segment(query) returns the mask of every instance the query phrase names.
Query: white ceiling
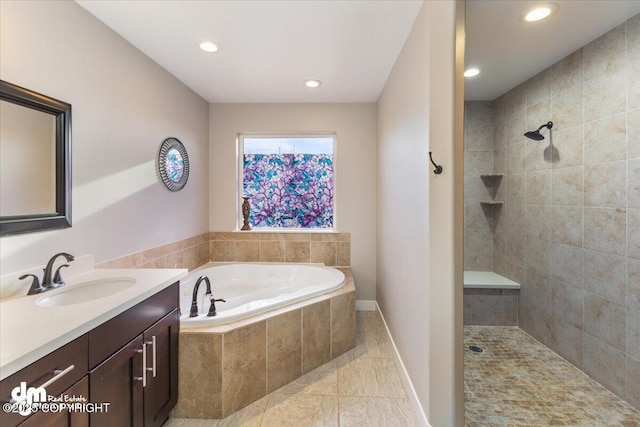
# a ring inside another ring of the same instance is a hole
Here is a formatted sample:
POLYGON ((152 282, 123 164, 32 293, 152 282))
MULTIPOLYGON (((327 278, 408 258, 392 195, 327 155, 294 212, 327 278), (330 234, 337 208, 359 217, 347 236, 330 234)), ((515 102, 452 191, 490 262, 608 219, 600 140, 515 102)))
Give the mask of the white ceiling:
POLYGON ((640 0, 629 1, 613 0, 605 1, 553 0, 559 7, 555 13, 545 20, 533 23, 524 23, 519 19, 532 7, 546 1, 467 0, 466 15, 466 44, 465 63, 467 67, 476 66, 482 70, 481 74, 474 78, 465 80, 465 100, 492 100, 541 71, 640 12, 640 0))
MULTIPOLYGON (((210 102, 373 102, 377 100, 422 3, 418 0, 304 0, 288 1, 262 0, 246 1, 196 0, 75 0, 82 6, 210 102), (208 55, 198 48, 198 43, 206 38, 218 43, 222 50, 208 55), (303 79, 317 78, 324 83, 319 89, 311 90, 302 86, 303 79)), ((640 11, 640 0, 553 0, 560 8, 547 20, 526 24, 520 21, 524 12, 544 0, 467 0, 466 21, 466 64, 478 66, 483 72, 477 77, 465 81, 465 98, 471 100, 492 100, 623 22, 640 11)))
POLYGON ((234 102, 375 102, 381 91, 409 32, 422 1, 361 1, 225 1, 89 0, 76 0, 82 6, 211 103, 234 102), (209 39, 220 45, 220 51, 209 55, 198 48, 199 41, 209 39), (303 79, 320 79, 324 84, 318 89, 312 90, 303 86, 303 79))

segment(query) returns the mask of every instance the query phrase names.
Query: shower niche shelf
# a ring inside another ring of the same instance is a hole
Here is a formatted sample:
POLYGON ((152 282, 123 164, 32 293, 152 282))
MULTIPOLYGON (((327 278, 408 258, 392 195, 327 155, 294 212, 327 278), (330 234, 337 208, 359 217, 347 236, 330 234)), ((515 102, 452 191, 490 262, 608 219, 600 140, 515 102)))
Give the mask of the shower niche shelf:
POLYGON ((480 204, 485 205, 491 205, 495 206, 499 205, 503 205, 505 203, 502 201, 498 201, 492 200, 490 201, 481 201, 480 204))
POLYGON ((505 175, 502 173, 491 173, 487 174, 482 174, 479 176, 483 179, 498 179, 503 177, 505 175))

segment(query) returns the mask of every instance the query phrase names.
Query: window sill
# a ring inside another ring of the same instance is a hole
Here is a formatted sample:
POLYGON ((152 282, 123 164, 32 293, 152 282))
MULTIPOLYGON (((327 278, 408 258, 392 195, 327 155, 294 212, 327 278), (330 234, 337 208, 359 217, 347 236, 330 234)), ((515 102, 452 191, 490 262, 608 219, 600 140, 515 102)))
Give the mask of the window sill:
POLYGON ((279 233, 304 234, 310 233, 317 234, 339 234, 340 232, 335 229, 301 229, 271 228, 261 228, 257 229, 245 230, 236 229, 231 232, 236 233, 253 233, 255 234, 266 233, 281 234, 279 233))

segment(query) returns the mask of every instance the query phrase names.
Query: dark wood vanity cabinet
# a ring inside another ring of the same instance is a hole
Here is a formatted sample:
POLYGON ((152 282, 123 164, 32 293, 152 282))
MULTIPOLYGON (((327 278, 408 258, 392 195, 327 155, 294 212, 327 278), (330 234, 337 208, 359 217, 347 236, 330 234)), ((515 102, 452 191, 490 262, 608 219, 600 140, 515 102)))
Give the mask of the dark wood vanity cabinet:
POLYGON ((109 403, 107 410, 92 412, 52 413, 38 412, 26 418, 18 414, 0 413, 0 426, 39 426, 63 427, 107 426, 158 427, 162 425, 177 402, 178 376, 179 286, 175 283, 43 358, 0 382, 0 389, 3 401, 8 401, 12 389, 22 381, 26 381, 29 386, 38 386, 51 377, 54 370, 62 370, 73 364, 74 368, 46 392, 51 395, 69 395, 84 396, 91 404, 109 403))
POLYGON ((90 372, 90 395, 93 402, 110 402, 109 413, 94 413, 90 415, 90 423, 92 427, 131 426, 160 427, 177 401, 177 353, 179 320, 178 311, 174 310, 135 338, 116 353, 90 372))

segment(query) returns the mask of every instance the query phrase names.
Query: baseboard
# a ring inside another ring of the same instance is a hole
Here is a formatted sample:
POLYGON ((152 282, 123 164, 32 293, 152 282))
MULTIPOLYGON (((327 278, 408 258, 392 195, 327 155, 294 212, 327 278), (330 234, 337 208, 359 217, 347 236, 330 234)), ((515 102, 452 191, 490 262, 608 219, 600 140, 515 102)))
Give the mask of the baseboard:
POLYGON ((398 367, 402 383, 409 395, 409 401, 414 413, 418 415, 418 422, 421 427, 431 427, 428 421, 428 419, 418 398, 416 392, 396 346, 385 319, 376 301, 356 301, 356 310, 358 310, 358 302, 368 303, 372 302, 374 305, 374 310, 380 314, 387 333, 392 345, 396 363, 398 367))
POLYGON ((356 300, 355 305, 356 312, 357 311, 376 311, 377 309, 377 305, 375 300, 356 300))

